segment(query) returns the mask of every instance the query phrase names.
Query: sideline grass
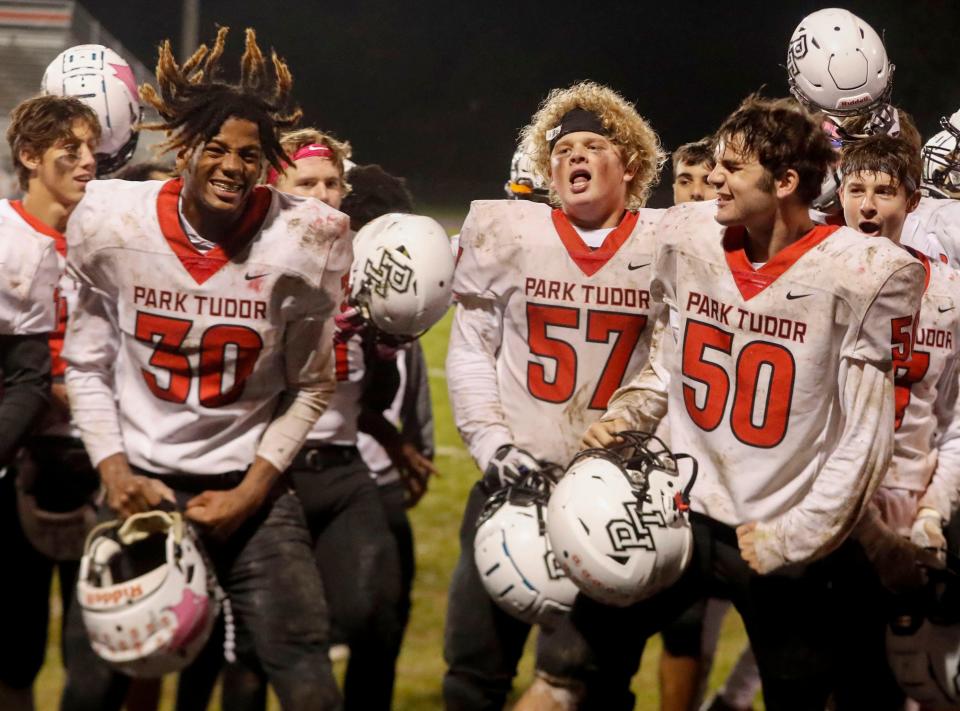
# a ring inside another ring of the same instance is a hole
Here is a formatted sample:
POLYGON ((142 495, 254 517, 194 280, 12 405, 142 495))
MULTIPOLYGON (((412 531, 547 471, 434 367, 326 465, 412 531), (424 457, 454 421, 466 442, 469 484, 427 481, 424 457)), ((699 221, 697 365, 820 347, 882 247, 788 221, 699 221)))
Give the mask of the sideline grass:
MULTIPOLYGON (((442 709, 440 686, 443 672, 442 645, 447 588, 458 553, 458 531, 463 507, 468 491, 478 474, 453 425, 443 368, 450 326, 450 314, 422 338, 430 371, 438 450, 437 462, 441 475, 431 483, 429 492, 410 514, 415 534, 418 569, 413 594, 413 612, 399 662, 394 711, 432 711, 442 709)), ((46 663, 38 680, 36 693, 37 710, 56 710, 63 681, 59 644, 59 601, 55 594, 51 618, 51 631, 46 663)), ((724 625, 710 682, 711 690, 720 685, 741 650, 746 638, 738 618, 730 616, 724 625)), ((648 643, 642 666, 632 685, 637 697, 637 709, 650 710, 659 708, 656 671, 661 647, 658 637, 648 643)), ((515 687, 523 690, 532 678, 532 643, 522 659, 515 687)), ((430 214, 435 214, 450 231, 456 231, 463 215, 450 210, 426 210, 430 214)), ((174 679, 165 682, 161 710, 172 711, 174 679)), ((210 709, 220 711, 219 699, 215 698, 210 709)), ((272 699, 270 709, 279 709, 279 705, 272 699)))

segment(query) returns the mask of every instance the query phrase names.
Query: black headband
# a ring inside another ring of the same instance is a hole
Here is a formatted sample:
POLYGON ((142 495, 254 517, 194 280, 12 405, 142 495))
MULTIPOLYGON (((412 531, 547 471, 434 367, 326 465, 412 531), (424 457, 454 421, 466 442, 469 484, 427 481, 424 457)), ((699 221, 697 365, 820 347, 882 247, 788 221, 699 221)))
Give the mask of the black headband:
POLYGON ((585 131, 607 137, 608 133, 599 117, 593 112, 577 107, 567 112, 561 119, 559 124, 555 127, 546 131, 546 138, 551 150, 559 139, 571 133, 585 131))

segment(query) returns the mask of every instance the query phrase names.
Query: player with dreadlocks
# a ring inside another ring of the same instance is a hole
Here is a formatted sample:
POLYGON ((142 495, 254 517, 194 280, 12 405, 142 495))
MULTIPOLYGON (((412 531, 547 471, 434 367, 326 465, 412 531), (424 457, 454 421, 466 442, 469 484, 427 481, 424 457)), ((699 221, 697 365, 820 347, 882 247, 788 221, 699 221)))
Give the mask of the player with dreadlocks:
MULTIPOLYGON (((212 49, 202 46, 180 67, 168 41, 160 47, 156 87, 142 86, 141 98, 157 109, 162 121, 144 128, 166 131, 182 178, 163 182, 96 181, 67 224, 69 264, 81 284, 78 306, 64 346, 70 399, 90 458, 100 473, 107 500, 101 518, 124 517, 171 502, 199 529, 220 583, 231 599, 242 647, 267 674, 284 709, 339 709, 340 698, 330 669, 322 588, 299 504, 283 476, 333 390, 331 311, 341 300, 341 279, 351 260, 347 217, 318 201, 295 198, 255 184, 267 162, 279 170, 287 159, 277 133, 294 125, 301 111, 289 108, 292 74, 275 52, 268 63, 248 28, 239 84, 227 84, 218 77, 228 29, 221 28, 212 49)), ((67 681, 63 709, 119 709, 127 682, 95 657, 81 623, 83 600, 67 623, 67 654, 88 659, 67 681)), ((130 603, 142 607, 144 618, 155 614, 148 596, 130 603)), ((182 697, 180 708, 197 706, 182 697)))

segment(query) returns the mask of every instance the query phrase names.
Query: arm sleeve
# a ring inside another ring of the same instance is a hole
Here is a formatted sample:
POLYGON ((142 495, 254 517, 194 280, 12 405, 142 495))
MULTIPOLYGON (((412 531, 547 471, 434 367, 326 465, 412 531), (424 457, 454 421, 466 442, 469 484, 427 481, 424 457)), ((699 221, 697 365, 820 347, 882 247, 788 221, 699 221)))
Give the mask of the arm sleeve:
POLYGON ((649 360, 639 373, 614 393, 608 404, 608 408, 601 419, 605 420, 624 419, 632 429, 654 432, 667 410, 667 387, 669 382, 666 363, 672 344, 672 328, 668 323, 668 308, 661 309, 652 333, 649 360))
POLYGON ((8 465, 17 450, 21 440, 31 426, 43 412, 49 400, 50 376, 50 356, 46 334, 0 336, 0 365, 3 375, 3 393, 0 402, 0 467, 8 465))
POLYGON ((287 469, 302 446, 315 422, 326 409, 335 387, 335 377, 333 351, 334 323, 332 318, 308 317, 288 323, 285 340, 285 355, 288 387, 283 394, 276 414, 261 438, 256 454, 269 462, 281 472, 287 469))
POLYGON ((119 348, 119 332, 116 326, 115 304, 77 270, 72 270, 79 284, 77 305, 70 317, 62 355, 67 364, 65 377, 73 418, 80 430, 85 447, 94 466, 107 457, 125 451, 114 394, 114 366, 119 348))
POLYGON ((840 382, 845 425, 838 444, 828 457, 810 490, 800 502, 777 518, 758 523, 755 535, 755 546, 762 572, 770 572, 786 564, 808 561, 823 556, 835 549, 849 534, 866 509, 870 499, 882 480, 892 456, 894 435, 894 387, 891 373, 865 362, 842 360, 840 382))
POLYGON ((502 309, 498 302, 473 296, 462 296, 455 308, 446 363, 447 382, 455 424, 476 463, 483 470, 498 448, 513 441, 513 436, 507 424, 499 393, 496 359, 501 343, 502 331, 502 309))
POLYGON ((400 419, 404 435, 424 456, 433 459, 435 452, 434 423, 428 370, 423 348, 416 340, 402 355, 405 359, 407 377, 406 386, 401 405, 400 419))
POLYGON ((938 459, 932 478, 917 508, 932 508, 939 512, 944 521, 950 520, 960 501, 960 409, 960 396, 960 382, 958 378, 957 359, 955 356, 944 371, 939 384, 937 401, 934 406, 934 413, 938 420, 938 459))

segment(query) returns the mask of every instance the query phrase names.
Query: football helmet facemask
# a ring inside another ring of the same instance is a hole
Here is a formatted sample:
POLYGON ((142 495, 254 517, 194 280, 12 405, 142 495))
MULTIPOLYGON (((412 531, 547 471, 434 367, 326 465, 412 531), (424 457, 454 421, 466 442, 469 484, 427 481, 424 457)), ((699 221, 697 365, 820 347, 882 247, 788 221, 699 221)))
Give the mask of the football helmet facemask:
POLYGON ((96 526, 87 538, 77 584, 77 596, 86 630, 94 651, 115 669, 131 676, 154 678, 183 669, 194 660, 209 638, 219 608, 216 581, 199 548, 191 528, 178 513, 155 510, 134 515, 123 521, 112 521, 96 526))
POLYGON ((629 431, 619 433, 622 442, 607 449, 586 449, 574 458, 550 498, 547 521, 548 535, 558 561, 584 594, 604 604, 627 606, 649 597, 672 584, 680 577, 692 555, 693 539, 687 516, 689 493, 696 479, 696 461, 688 455, 674 455, 660 439, 649 433, 629 431), (685 458, 693 465, 687 486, 681 486, 678 462, 685 458))
POLYGON ((142 108, 139 101, 135 78, 131 66, 113 50, 99 44, 87 44, 72 47, 64 51, 49 64, 44 74, 41 85, 42 93, 57 96, 73 96, 89 105, 97 114, 102 129, 97 155, 97 176, 101 177, 117 171, 131 159, 136 149, 139 134, 137 126, 142 118, 142 108))
POLYGON ((515 482, 498 490, 489 497, 479 518, 474 545, 475 562, 484 587, 499 607, 516 618, 528 623, 547 624, 570 609, 578 591, 576 586, 558 565, 547 536, 547 501, 560 467, 549 466, 525 471, 515 482))
POLYGON ((533 162, 525 146, 521 145, 516 150, 511 160, 509 180, 505 183, 504 188, 507 197, 513 199, 522 199, 545 203, 549 201, 549 187, 547 183, 535 169, 533 162))
POLYGON ((929 139, 922 149, 922 185, 926 192, 934 197, 949 198, 960 198, 960 152, 957 147, 960 143, 960 110, 949 117, 943 117, 940 122, 942 130, 929 139))

